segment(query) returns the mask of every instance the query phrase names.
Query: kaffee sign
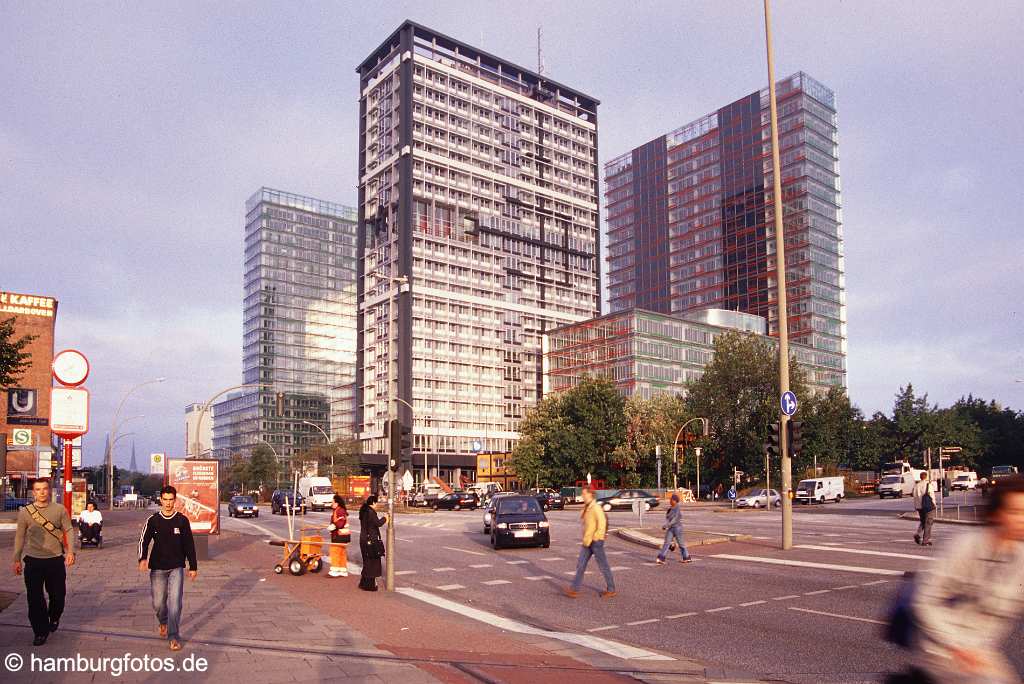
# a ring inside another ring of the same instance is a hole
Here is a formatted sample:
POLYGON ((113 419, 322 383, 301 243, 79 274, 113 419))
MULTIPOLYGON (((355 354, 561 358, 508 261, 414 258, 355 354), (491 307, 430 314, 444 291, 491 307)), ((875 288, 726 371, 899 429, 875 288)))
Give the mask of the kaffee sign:
POLYGON ((56 304, 53 298, 41 296, 21 294, 10 292, 0 292, 0 314, 34 315, 38 316, 51 317, 55 316, 56 304))

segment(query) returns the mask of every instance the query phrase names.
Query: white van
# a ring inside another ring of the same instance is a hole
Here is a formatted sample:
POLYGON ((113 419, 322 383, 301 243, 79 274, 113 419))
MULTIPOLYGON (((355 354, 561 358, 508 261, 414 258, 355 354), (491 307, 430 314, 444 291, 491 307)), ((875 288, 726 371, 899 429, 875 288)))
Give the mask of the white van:
POLYGON ((304 477, 299 480, 299 493, 305 498, 307 506, 314 511, 321 510, 329 510, 335 493, 332 486, 331 481, 328 477, 319 476, 317 477, 304 477))
POLYGON ((950 486, 951 490, 956 490, 960 489, 965 490, 970 490, 978 488, 978 480, 977 473, 973 471, 968 472, 961 472, 956 475, 950 486))
POLYGON ((841 502, 845 495, 845 481, 843 477, 835 476, 809 479, 800 481, 797 486, 794 499, 799 502, 807 504, 814 503, 823 503, 830 501, 841 502))
POLYGON ((912 494, 916 480, 914 471, 898 474, 892 474, 883 476, 879 483, 878 490, 879 499, 883 499, 887 497, 900 498, 904 496, 912 494))

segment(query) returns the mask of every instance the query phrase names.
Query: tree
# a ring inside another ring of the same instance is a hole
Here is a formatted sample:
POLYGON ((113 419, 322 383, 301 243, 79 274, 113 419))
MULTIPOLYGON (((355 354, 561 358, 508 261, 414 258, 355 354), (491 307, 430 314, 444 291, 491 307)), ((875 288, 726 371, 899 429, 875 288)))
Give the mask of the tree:
POLYGON ((31 354, 23 350, 38 336, 25 335, 16 340, 13 340, 15 317, 0 321, 0 388, 5 388, 15 385, 23 374, 31 365, 31 354))
POLYGON ((962 398, 951 408, 964 418, 974 423, 978 428, 978 452, 974 462, 976 467, 983 473, 989 473, 993 465, 1014 465, 1024 470, 1024 414, 1002 406, 993 400, 988 402, 968 394, 967 398, 962 398))
POLYGON ((318 472, 326 473, 330 477, 335 475, 342 476, 352 475, 361 472, 361 443, 356 438, 340 438, 328 444, 319 444, 311 447, 301 454, 299 461, 314 460, 318 463, 318 472), (333 472, 331 471, 332 465, 333 459, 333 472))
POLYGON ((264 485, 269 486, 272 482, 276 484, 280 466, 270 447, 260 444, 254 448, 245 473, 245 479, 247 483, 251 482, 253 487, 264 485))
POLYGON ((624 401, 610 379, 586 377, 575 387, 562 393, 544 398, 537 406, 528 411, 520 427, 521 438, 512 453, 511 465, 519 480, 525 484, 540 482, 551 485, 581 480, 590 472, 595 479, 621 480, 625 475, 616 453, 625 435, 624 401))
MULTIPOLYGON (((837 466, 842 465, 853 467, 861 450, 863 438, 863 414, 856 406, 852 405, 845 390, 839 386, 830 388, 827 393, 809 397, 802 404, 798 414, 793 420, 802 420, 805 449, 794 456, 794 470, 799 472, 811 466, 816 459, 819 466, 837 466)), ((877 464, 869 467, 875 469, 877 464)))
MULTIPOLYGON (((768 440, 771 423, 778 421, 780 389, 778 377, 778 354, 775 346, 757 335, 735 331, 729 331, 715 336, 714 357, 700 378, 689 384, 686 405, 690 415, 709 418, 712 435, 705 443, 705 458, 701 462, 723 479, 734 466, 748 472, 761 472, 764 468, 764 445, 768 440)), ((793 358, 790 363, 790 390, 803 399, 808 397, 804 373, 793 358)))
POLYGON ((674 441, 679 428, 691 417, 682 398, 678 396, 658 395, 647 400, 635 395, 624 404, 625 430, 624 440, 615 451, 615 460, 626 471, 628 484, 641 487, 653 487, 657 485, 658 479, 656 450, 660 445, 662 456, 662 485, 671 484, 671 470, 674 441))

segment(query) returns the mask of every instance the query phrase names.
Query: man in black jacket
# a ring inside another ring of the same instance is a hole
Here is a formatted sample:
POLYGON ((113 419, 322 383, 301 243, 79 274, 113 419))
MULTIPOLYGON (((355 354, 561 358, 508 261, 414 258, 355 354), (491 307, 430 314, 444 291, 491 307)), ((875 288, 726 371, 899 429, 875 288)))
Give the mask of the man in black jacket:
POLYGON ((160 493, 160 510, 148 519, 139 541, 139 571, 149 570, 153 605, 157 615, 160 635, 169 639, 170 649, 175 652, 181 649, 178 631, 182 609, 184 567, 187 559, 189 579, 195 580, 197 573, 197 563, 194 542, 189 521, 183 514, 174 511, 177 490, 172 486, 164 486, 160 493), (148 547, 151 541, 153 545, 151 554, 148 547))

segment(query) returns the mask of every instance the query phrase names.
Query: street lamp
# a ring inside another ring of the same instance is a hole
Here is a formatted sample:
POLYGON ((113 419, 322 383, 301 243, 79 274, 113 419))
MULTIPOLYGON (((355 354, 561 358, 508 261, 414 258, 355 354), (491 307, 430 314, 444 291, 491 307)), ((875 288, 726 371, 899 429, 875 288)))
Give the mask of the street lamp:
MULTIPOLYGON (((324 430, 318 425, 309 421, 303 420, 302 423, 316 428, 325 438, 325 444, 329 446, 331 442, 330 438, 324 430)), ((331 461, 331 477, 333 482, 334 472, 334 452, 332 449, 330 453, 331 461)))
POLYGON ((200 412, 196 422, 193 455, 194 460, 200 458, 200 443, 201 425, 206 414, 209 410, 214 400, 227 393, 239 389, 264 387, 265 385, 257 383, 255 384, 245 384, 229 387, 218 392, 201 405, 200 412))
MULTIPOLYGON (((390 446, 386 445, 387 454, 386 458, 388 474, 388 524, 386 532, 385 587, 387 591, 394 591, 394 565, 395 533, 394 508, 395 492, 395 470, 391 467, 390 458, 390 446)), ((398 325, 399 316, 395 310, 395 288, 389 288, 388 333, 388 395, 396 400, 393 405, 389 400, 389 419, 395 419, 398 414, 398 406, 397 377, 395 373, 395 366, 394 342, 396 335, 391 321, 394 315, 394 326, 398 325), (393 378, 396 386, 392 392, 393 378)), ((411 285, 407 276, 390 276, 386 276, 390 284, 399 283, 398 292, 403 293, 409 293, 411 285)))
POLYGON ((116 432, 119 426, 118 419, 126 401, 132 393, 145 386, 152 384, 161 383, 165 381, 166 377, 160 377, 155 379, 143 382, 136 385, 126 392, 119 404, 115 412, 110 433, 108 439, 106 458, 108 493, 108 510, 113 510, 113 468, 111 447, 113 442, 116 438, 116 432))
MULTIPOLYGON (((673 443, 673 465, 677 464, 679 444, 679 440, 688 426, 693 422, 700 421, 703 427, 703 434, 705 437, 709 435, 709 422, 707 418, 699 417, 695 417, 684 423, 679 429, 673 443)), ((700 480, 699 459, 697 465, 697 495, 696 497, 699 501, 700 489, 700 480)), ((678 488, 676 469, 675 466, 673 469, 673 490, 678 488)))

